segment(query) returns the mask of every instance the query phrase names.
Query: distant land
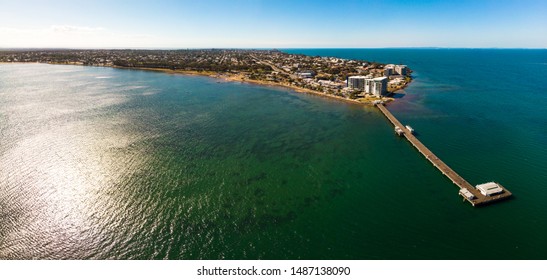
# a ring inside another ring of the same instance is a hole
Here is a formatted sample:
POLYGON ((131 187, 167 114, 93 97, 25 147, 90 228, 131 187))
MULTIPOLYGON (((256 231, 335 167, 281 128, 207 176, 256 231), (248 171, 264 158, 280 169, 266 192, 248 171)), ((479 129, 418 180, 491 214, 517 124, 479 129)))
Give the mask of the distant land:
POLYGON ((43 49, 12 49, 0 51, 0 63, 38 63, 84 65, 148 70, 195 75, 205 75, 228 80, 255 83, 266 85, 287 87, 302 92, 326 96, 352 102, 367 104, 392 101, 391 94, 407 86, 412 81, 411 70, 405 65, 398 65, 360 60, 290 54, 277 50, 239 49, 206 49, 160 50, 113 49, 109 50, 43 49))

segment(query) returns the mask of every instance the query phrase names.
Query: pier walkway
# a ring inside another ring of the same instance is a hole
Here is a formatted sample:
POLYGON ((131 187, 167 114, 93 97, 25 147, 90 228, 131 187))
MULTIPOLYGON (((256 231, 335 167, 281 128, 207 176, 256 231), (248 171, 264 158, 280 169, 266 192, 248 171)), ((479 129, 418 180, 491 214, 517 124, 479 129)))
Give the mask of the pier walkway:
POLYGON ((502 186, 498 184, 503 190, 503 192, 499 194, 491 196, 484 196, 479 190, 474 187, 459 175, 441 160, 420 141, 398 120, 391 113, 383 104, 377 104, 377 106, 380 110, 393 125, 398 127, 403 130, 404 137, 427 159, 457 186, 461 189, 466 189, 476 197, 474 199, 461 195, 474 206, 483 205, 510 197, 513 194, 502 186))

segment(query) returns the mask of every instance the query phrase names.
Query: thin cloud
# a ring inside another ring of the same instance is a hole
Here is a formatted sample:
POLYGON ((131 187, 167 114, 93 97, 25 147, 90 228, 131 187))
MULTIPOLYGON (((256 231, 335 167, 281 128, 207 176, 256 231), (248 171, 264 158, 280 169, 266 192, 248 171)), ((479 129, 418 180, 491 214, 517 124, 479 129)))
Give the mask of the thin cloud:
POLYGON ((31 33, 36 31, 36 29, 24 29, 18 28, 4 27, 0 27, 0 34, 4 34, 8 35, 26 33, 31 33))
POLYGON ((0 27, 0 48, 13 47, 45 47, 88 48, 112 48, 135 47, 158 47, 160 42, 166 40, 149 34, 126 34, 117 32, 101 27, 96 27, 69 25, 52 25, 48 27, 36 28, 22 28, 0 27))
POLYGON ((53 25, 48 29, 54 32, 61 33, 90 33, 101 32, 105 31, 105 29, 101 27, 92 27, 82 26, 62 25, 53 25))

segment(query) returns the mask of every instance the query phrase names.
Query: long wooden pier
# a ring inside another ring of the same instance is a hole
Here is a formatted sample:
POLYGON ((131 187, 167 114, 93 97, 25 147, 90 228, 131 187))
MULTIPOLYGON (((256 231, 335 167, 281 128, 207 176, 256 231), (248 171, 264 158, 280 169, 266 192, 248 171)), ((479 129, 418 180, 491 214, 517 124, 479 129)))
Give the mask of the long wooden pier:
POLYGON ((391 113, 383 104, 377 104, 377 106, 380 110, 393 125, 399 127, 403 132, 404 137, 438 169, 456 185, 461 189, 465 189, 475 196, 473 198, 462 195, 464 198, 474 206, 478 206, 490 203, 510 197, 513 194, 499 184, 498 185, 504 190, 500 194, 489 196, 484 195, 459 175, 441 160, 420 141, 396 118, 391 113))

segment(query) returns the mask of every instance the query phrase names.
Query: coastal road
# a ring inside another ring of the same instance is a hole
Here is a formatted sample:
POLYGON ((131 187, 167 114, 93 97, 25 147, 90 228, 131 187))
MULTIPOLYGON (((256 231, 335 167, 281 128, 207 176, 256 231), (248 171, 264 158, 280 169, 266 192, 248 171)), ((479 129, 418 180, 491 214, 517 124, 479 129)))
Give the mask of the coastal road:
POLYGON ((278 72, 283 73, 287 75, 293 79, 293 80, 297 80, 299 78, 297 75, 290 73, 289 73, 282 69, 276 66, 276 65, 269 61, 261 60, 254 56, 255 55, 249 55, 254 59, 258 62, 258 63, 270 66, 273 70, 278 72))

